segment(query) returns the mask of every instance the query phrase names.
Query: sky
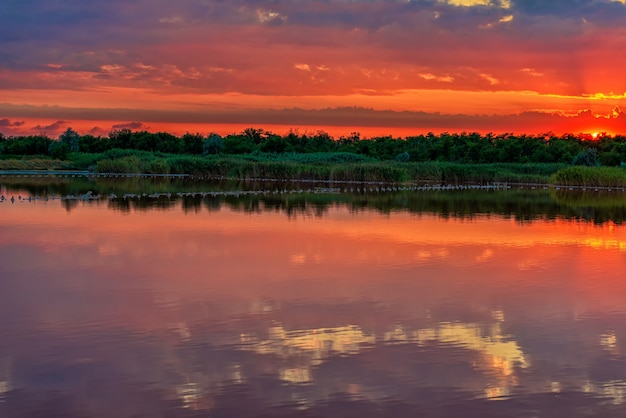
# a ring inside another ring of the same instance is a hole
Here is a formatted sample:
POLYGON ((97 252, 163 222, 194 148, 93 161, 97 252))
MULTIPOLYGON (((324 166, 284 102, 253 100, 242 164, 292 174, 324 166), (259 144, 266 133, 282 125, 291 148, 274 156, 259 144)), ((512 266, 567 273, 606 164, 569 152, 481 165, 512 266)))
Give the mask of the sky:
POLYGON ((54 137, 70 127, 82 134, 105 135, 120 129, 230 135, 251 126, 283 135, 291 130, 301 133, 323 130, 336 137, 358 131, 365 137, 384 135, 403 136, 431 132, 463 132, 535 134, 549 132, 626 134, 626 78, 623 70, 626 66, 626 0, 177 0, 3 0, 0 4, 0 132, 6 136, 44 134, 54 137))

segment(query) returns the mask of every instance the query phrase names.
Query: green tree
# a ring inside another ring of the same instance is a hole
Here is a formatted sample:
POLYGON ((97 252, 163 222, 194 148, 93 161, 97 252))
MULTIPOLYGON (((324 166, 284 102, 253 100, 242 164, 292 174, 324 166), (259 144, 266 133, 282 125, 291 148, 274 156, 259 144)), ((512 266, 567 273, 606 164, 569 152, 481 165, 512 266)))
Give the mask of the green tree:
POLYGON ((251 128, 253 127, 250 128, 246 128, 242 133, 242 135, 253 142, 257 145, 264 141, 266 138, 268 133, 261 129, 251 128))
POLYGON ((49 155, 50 143, 56 142, 44 135, 33 135, 35 136, 17 137, 10 137, 5 143, 5 149, 4 153, 10 155, 49 155))
POLYGON ((276 135, 270 137, 260 144, 260 150, 264 152, 273 153, 282 153, 286 152, 293 151, 293 147, 292 147, 287 139, 276 135))
POLYGON ((57 141, 52 141, 49 146, 48 152, 52 157, 63 160, 66 160, 69 152, 69 146, 67 142, 57 141))
POLYGON ((204 150, 203 150, 205 139, 203 136, 198 133, 194 134, 187 133, 182 136, 182 140, 184 144, 184 152, 188 154, 198 154, 196 155, 202 154, 204 150))
POLYGON ((247 154, 255 151, 257 147, 253 139, 248 136, 240 135, 229 135, 223 139, 223 146, 224 153, 229 154, 247 154))
POLYGON ((215 133, 211 133, 204 141, 203 146, 203 155, 214 154, 218 154, 222 152, 224 148, 224 142, 222 138, 219 134, 215 133))
MULTIPOLYGON (((336 145, 334 140, 326 131, 318 130, 315 135, 308 137, 307 152, 329 152, 333 151, 336 145)), ((355 133, 351 134, 355 136, 355 133)))
POLYGON ((577 165, 592 166, 596 166, 600 165, 598 154, 597 150, 594 148, 590 148, 582 151, 573 158, 572 164, 577 165))
POLYGON ((75 131, 71 128, 68 127, 66 131, 59 136, 59 141, 67 146, 69 152, 77 152, 80 150, 79 143, 80 135, 75 131))
POLYGON ((133 133, 130 129, 122 129, 120 130, 114 130, 109 133, 109 138, 111 142, 112 148, 128 149, 131 148, 131 140, 133 133))

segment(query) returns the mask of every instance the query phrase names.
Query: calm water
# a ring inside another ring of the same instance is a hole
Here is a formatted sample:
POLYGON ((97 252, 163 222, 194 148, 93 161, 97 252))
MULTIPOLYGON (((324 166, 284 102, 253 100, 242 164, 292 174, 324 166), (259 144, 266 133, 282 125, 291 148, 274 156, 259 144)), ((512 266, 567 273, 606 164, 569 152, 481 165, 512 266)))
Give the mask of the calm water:
POLYGON ((363 417, 521 417, 626 416, 626 226, 622 225, 626 195, 559 195, 553 191, 377 192, 332 194, 282 191, 275 185, 124 182, 90 183, 85 180, 41 181, 0 178, 0 194, 17 199, 0 203, 0 417, 244 417, 248 416, 363 417), (119 197, 94 201, 60 200, 58 196, 89 191, 119 197), (123 193, 140 193, 143 188, 147 194, 171 192, 171 197, 122 198, 123 193), (176 196, 177 191, 203 192, 205 196, 176 196), (267 195, 246 192, 272 189, 267 195), (224 194, 223 190, 238 190, 242 194, 224 194))

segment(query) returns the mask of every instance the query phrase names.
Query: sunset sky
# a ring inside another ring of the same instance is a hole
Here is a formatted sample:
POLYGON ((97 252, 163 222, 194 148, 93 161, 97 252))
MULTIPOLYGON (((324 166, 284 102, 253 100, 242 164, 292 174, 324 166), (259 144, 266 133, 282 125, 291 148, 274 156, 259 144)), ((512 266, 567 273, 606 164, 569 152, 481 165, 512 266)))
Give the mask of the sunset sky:
POLYGON ((82 134, 106 135, 116 129, 230 134, 251 126, 283 134, 293 128, 302 133, 322 129, 337 137, 357 130, 366 136, 470 131, 528 133, 556 132, 626 134, 626 52, 626 0, 178 0, 56 0, 3 0, 0 4, 0 131, 5 135, 44 134, 56 136, 70 126, 82 134))

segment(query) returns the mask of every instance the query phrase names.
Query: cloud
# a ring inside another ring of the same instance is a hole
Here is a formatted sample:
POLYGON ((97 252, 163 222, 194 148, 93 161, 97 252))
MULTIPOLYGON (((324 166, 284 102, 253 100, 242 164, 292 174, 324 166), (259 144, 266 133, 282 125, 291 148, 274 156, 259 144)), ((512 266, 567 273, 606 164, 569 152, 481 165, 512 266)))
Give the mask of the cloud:
POLYGON ((12 121, 6 118, 2 119, 0 119, 0 128, 13 127, 19 127, 24 125, 26 123, 23 121, 16 121, 12 122, 12 121))
MULTIPOLYGON (((435 112, 379 110, 360 107, 332 107, 334 108, 314 109, 288 108, 284 109, 265 109, 253 108, 211 111, 167 111, 124 109, 100 109, 101 117, 111 119, 131 116, 144 122, 135 122, 113 123, 111 130, 127 129, 136 130, 150 130, 146 123, 167 124, 170 130, 184 132, 189 130, 189 125, 244 125, 265 128, 272 126, 282 126, 286 129, 303 127, 349 127, 366 133, 373 128, 387 128, 387 134, 392 134, 396 130, 416 134, 428 132, 457 132, 466 131, 485 132, 538 133, 552 131, 557 133, 602 132, 618 133, 626 131, 626 115, 617 107, 605 115, 586 110, 570 113, 529 111, 511 114, 456 114, 435 112)), ((55 131, 60 133, 68 122, 59 121, 48 126, 37 125, 33 130, 55 131)), ((57 108, 58 115, 73 115, 77 113, 76 109, 57 108)), ((108 133, 99 128, 88 133, 102 135, 108 133)), ((88 120, 93 120, 96 114, 90 114, 88 120)), ((212 129, 207 127, 207 132, 212 129)))
MULTIPOLYGON (((242 96, 263 95, 270 107, 275 96, 345 96, 359 94, 392 98, 405 90, 435 90, 444 88, 455 91, 488 92, 529 91, 544 95, 580 96, 626 92, 626 79, 621 72, 626 64, 626 55, 621 53, 626 25, 626 5, 621 1, 599 0, 414 0, 410 1, 330 0, 243 0, 221 1, 112 0, 103 3, 92 0, 65 0, 53 6, 46 3, 7 0, 9 5, 0 17, 0 75, 0 89, 7 92, 7 102, 75 106, 74 93, 91 93, 91 108, 101 106, 102 99, 134 92, 161 96, 163 102, 173 96, 186 95, 192 102, 206 95, 242 96)), ((510 101, 503 105, 518 113, 528 109, 510 101)), ((106 120, 128 120, 124 117, 106 120)))
POLYGON ((296 69, 304 71, 311 71, 311 69, 309 65, 308 64, 298 63, 299 64, 295 64, 294 67, 296 69))
POLYGON ((479 76, 489 82, 490 85, 495 85, 500 83, 500 81, 494 77, 488 74, 479 74, 479 76))
POLYGON ((42 126, 38 124, 31 129, 33 131, 38 131, 46 133, 56 133, 64 129, 69 123, 68 121, 60 120, 57 121, 51 124, 42 126))
POLYGON ((480 6, 495 7, 499 7, 507 9, 511 7, 511 0, 438 0, 438 2, 455 6, 471 7, 480 6))
POLYGON ((626 14, 626 8, 623 2, 619 1, 605 0, 552 0, 548 1, 526 0, 512 0, 512 10, 522 13, 529 16, 544 16, 553 15, 565 19, 572 17, 592 19, 616 20, 622 17, 626 14), (611 14, 617 14, 617 16, 610 17, 611 14))
POLYGON ((97 136, 101 136, 105 135, 110 131, 107 131, 97 126, 93 127, 87 131, 87 134, 97 136))
POLYGON ((521 71, 534 77, 542 77, 544 74, 535 70, 531 68, 522 68, 521 71))
POLYGON ((167 17, 163 17, 159 19, 158 20, 159 23, 168 24, 179 24, 184 23, 185 19, 180 16, 171 16, 167 17))
POLYGON ((272 25, 277 25, 283 23, 287 21, 287 16, 283 16, 278 12, 272 10, 258 9, 257 8, 256 12, 259 22, 272 25))
POLYGON ((112 129, 117 130, 127 129, 136 130, 143 129, 147 129, 147 128, 144 124, 144 123, 137 121, 132 121, 134 122, 129 122, 117 124, 112 125, 112 129))
POLYGON ((438 76, 431 73, 421 73, 417 75, 425 80, 432 81, 430 80, 435 81, 441 82, 450 83, 454 81, 454 78, 448 75, 442 76, 438 76))

